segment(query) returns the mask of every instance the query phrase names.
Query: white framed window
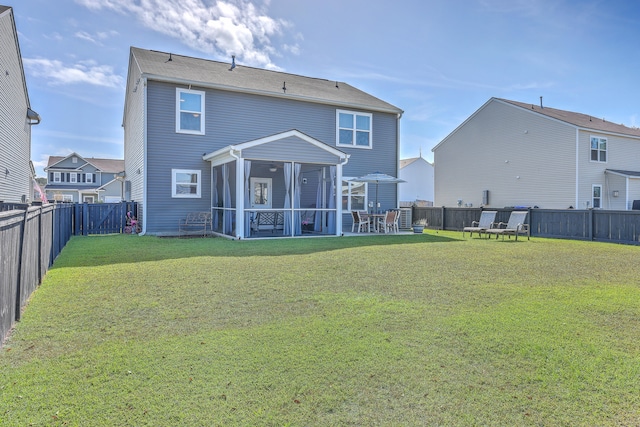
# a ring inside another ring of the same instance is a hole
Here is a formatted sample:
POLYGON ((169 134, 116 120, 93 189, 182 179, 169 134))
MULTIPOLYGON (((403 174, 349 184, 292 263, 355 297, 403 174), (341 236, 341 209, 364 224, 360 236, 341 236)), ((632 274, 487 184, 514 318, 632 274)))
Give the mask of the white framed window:
POLYGON ((93 173, 86 173, 85 176, 85 182, 88 183, 92 183, 93 181, 93 173))
POLYGON ((591 204, 594 209, 597 209, 602 207, 602 187, 603 186, 594 184, 593 186, 592 184, 592 199, 591 204))
POLYGON ((61 173, 59 172, 54 172, 53 175, 53 179, 54 183, 60 183, 61 181, 61 173))
POLYGON ((368 187, 366 183, 349 181, 350 178, 344 177, 342 184, 342 207, 343 211, 353 211, 351 210, 363 211, 367 210, 368 187))
POLYGON ((73 202, 73 195, 65 194, 63 194, 62 197, 62 201, 65 202, 73 202))
POLYGON ((201 135, 205 135, 205 92, 201 91, 186 89, 176 88, 176 132, 201 135))
POLYGON ((346 146, 360 148, 372 148, 372 114, 368 113, 356 112, 344 110, 336 110, 336 124, 337 122, 336 136, 337 146, 346 146))
POLYGON ((77 181, 77 174, 75 173, 71 173, 70 176, 70 182, 72 183, 76 183, 77 181))
POLYGON ((590 160, 600 162, 607 162, 607 138, 591 136, 590 141, 591 151, 591 155, 590 160))
POLYGON ((201 170, 196 170, 172 169, 172 197, 177 198, 201 198, 201 170))
POLYGON ((72 163, 76 164, 78 162, 78 158, 74 156, 73 158, 72 156, 72 163))

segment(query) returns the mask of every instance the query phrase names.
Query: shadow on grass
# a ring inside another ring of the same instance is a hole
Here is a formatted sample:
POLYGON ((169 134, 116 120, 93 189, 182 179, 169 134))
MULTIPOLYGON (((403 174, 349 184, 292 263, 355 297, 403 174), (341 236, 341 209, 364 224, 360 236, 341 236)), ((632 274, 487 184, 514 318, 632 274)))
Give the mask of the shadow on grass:
POLYGON ((430 232, 419 235, 352 236, 298 239, 275 239, 235 241, 217 237, 197 238, 161 238, 153 236, 112 235, 104 236, 73 237, 54 264, 51 269, 66 267, 83 267, 185 258, 207 256, 224 257, 288 256, 309 254, 337 250, 381 246, 434 243, 458 242, 463 240, 430 232))

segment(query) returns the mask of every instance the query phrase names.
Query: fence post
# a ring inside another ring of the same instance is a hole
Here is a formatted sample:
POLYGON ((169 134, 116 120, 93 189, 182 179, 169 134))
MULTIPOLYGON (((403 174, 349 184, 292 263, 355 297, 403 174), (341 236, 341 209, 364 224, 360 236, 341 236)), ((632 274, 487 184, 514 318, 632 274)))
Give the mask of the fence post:
POLYGON ((24 213, 24 217, 22 223, 22 227, 18 255, 17 279, 16 288, 15 313, 15 321, 19 321, 21 316, 21 285, 22 279, 23 249, 25 245, 25 236, 27 232, 28 209, 26 209, 24 213))
POLYGON ((445 230, 445 206, 442 206, 441 213, 441 229, 444 230, 445 230))
POLYGON ((593 209, 589 209, 588 212, 588 218, 589 240, 592 241, 594 240, 593 235, 594 237, 594 233, 593 226, 594 228, 593 213, 593 209))
POLYGON ((79 204, 75 204, 74 206, 74 210, 73 214, 74 218, 73 225, 74 223, 74 229, 73 234, 76 235, 80 235, 80 228, 81 230, 80 223, 81 213, 79 204))
POLYGON ((88 221, 89 223, 88 204, 83 202, 82 207, 82 233, 83 237, 88 235, 88 230, 89 226, 88 221))

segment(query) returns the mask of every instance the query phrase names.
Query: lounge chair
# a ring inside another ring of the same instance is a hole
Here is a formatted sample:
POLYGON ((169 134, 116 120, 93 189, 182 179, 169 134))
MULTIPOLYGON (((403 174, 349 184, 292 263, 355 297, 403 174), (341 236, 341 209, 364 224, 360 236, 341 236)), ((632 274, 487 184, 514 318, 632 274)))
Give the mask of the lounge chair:
POLYGON ((482 211, 479 221, 472 221, 471 226, 463 227, 463 238, 465 233, 465 232, 469 232, 471 238, 474 232, 476 232, 480 235, 487 230, 493 227, 497 211, 482 211))
POLYGON ((495 234, 497 239, 499 235, 502 235, 504 240, 504 235, 509 235, 507 236, 515 235, 515 239, 517 240, 519 234, 527 235, 528 241, 530 237, 530 232, 529 225, 524 222, 528 213, 527 211, 512 211, 507 224, 500 222, 496 228, 491 228, 484 231, 486 233, 491 234, 495 234))

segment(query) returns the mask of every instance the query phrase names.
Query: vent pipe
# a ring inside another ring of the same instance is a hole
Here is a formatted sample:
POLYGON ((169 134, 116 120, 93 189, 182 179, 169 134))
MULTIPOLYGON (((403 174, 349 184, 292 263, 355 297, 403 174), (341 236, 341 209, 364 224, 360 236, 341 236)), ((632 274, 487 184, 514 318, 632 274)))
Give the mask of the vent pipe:
POLYGON ((541 109, 545 108, 543 106, 543 101, 542 103, 543 97, 544 96, 540 96, 540 107, 541 109))

